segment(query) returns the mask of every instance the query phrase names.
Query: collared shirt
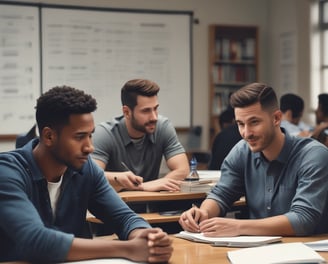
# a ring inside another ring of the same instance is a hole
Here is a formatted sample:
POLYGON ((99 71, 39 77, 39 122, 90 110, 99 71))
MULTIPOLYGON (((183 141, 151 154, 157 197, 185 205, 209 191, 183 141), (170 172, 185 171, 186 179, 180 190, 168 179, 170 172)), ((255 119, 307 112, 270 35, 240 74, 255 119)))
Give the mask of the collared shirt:
POLYGON ((39 139, 35 139, 21 149, 0 154, 0 261, 11 261, 20 260, 44 263, 65 261, 74 237, 90 238, 91 236, 86 224, 86 215, 87 209, 106 224, 111 225, 121 239, 127 239, 130 232, 134 229, 139 228, 150 227, 150 225, 132 211, 120 198, 117 193, 108 183, 101 168, 94 163, 90 157, 81 170, 78 171, 68 168, 64 174, 56 209, 56 217, 53 216, 46 180, 42 174, 34 159, 32 151, 39 139))
POLYGON ((279 215, 286 215, 290 222, 294 230, 296 235, 308 235, 314 233, 328 232, 328 212, 327 194, 328 192, 328 148, 312 139, 289 136, 286 132, 284 145, 277 159, 270 162, 259 152, 255 153, 251 152, 246 141, 242 140, 236 145, 226 158, 221 167, 221 178, 208 197, 217 201, 221 209, 221 214, 224 215, 231 206, 233 202, 245 195, 249 210, 250 218, 256 219, 279 215))
POLYGON ((107 171, 125 171, 126 169, 122 166, 121 162, 124 162, 135 174, 143 177, 145 181, 153 180, 158 178, 161 162, 164 155, 166 160, 178 154, 184 153, 185 151, 178 139, 176 132, 171 122, 166 118, 159 115, 155 131, 154 133, 145 135, 143 142, 134 143, 129 136, 125 123, 125 120, 123 116, 116 118, 111 122, 105 122, 98 125, 93 136, 93 143, 96 150, 92 153, 92 157, 105 163, 107 171))

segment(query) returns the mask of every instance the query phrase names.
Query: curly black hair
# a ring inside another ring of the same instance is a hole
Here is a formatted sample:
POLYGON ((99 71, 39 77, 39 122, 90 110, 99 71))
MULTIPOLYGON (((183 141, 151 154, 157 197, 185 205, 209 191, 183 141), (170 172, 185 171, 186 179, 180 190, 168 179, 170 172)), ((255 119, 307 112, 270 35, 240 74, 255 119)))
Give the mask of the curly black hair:
POLYGON ((49 90, 43 94, 37 99, 36 112, 36 119, 39 131, 41 132, 43 128, 47 126, 57 130, 69 123, 69 118, 71 114, 81 114, 94 112, 97 108, 97 102, 92 96, 85 93, 81 90, 67 86, 58 86, 49 90))

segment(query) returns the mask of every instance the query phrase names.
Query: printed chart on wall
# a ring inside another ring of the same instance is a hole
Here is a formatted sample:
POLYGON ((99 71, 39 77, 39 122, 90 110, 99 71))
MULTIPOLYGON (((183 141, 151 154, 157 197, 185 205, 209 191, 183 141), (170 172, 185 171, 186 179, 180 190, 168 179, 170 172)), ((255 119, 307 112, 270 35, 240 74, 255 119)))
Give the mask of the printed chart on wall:
POLYGON ((9 135, 16 134, 28 131, 34 125, 35 121, 34 108, 36 100, 40 93, 40 57, 39 34, 39 8, 31 6, 0 5, 0 59, 1 63, 0 80, 0 135, 9 135))
POLYGON ((159 113, 169 117, 176 127, 189 127, 191 118, 191 37, 190 26, 191 16, 187 13, 156 13, 101 10, 69 9, 65 8, 45 7, 42 11, 42 40, 43 92, 56 85, 69 85, 86 91, 94 96, 98 103, 98 108, 95 114, 95 123, 107 121, 123 113, 120 98, 120 89, 126 81, 137 78, 144 78, 152 80, 159 84, 161 88, 159 95, 159 113))

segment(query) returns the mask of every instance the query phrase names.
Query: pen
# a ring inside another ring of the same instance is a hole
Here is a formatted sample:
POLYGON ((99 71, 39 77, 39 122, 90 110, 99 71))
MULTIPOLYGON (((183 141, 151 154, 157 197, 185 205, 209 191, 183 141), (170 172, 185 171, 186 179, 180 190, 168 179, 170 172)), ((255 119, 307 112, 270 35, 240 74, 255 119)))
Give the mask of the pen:
POLYGON ((131 171, 127 165, 122 161, 121 164, 127 171, 131 171))
MULTIPOLYGON (((130 170, 128 166, 122 161, 121 160, 121 165, 128 171, 133 171, 131 170, 130 170)), ((140 183, 136 181, 135 183, 134 181, 134 185, 137 186, 140 184, 140 183)))

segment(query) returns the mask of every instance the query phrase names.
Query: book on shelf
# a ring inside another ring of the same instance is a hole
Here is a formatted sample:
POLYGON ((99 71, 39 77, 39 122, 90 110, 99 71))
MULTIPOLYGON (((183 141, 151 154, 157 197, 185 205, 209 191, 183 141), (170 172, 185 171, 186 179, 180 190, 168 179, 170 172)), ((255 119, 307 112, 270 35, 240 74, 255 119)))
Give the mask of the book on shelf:
POLYGON ((228 108, 228 107, 230 104, 230 95, 237 89, 233 87, 219 86, 221 87, 216 87, 214 97, 213 95, 212 110, 213 108, 212 113, 216 115, 220 115, 222 111, 223 111, 228 108))
POLYGON ((219 38, 215 40, 214 54, 216 60, 222 60, 227 62, 232 61, 230 62, 237 61, 251 61, 255 59, 255 47, 256 43, 255 38, 236 39, 232 38, 219 38))
POLYGON ((201 233, 194 233, 186 231, 182 231, 174 236, 181 238, 189 240, 195 242, 207 243, 213 246, 239 247, 256 247, 264 245, 271 243, 280 242, 282 238, 281 236, 247 236, 225 237, 206 237, 201 233))
POLYGON ((315 251, 301 242, 296 242, 294 243, 281 243, 272 245, 268 245, 254 248, 246 248, 227 252, 227 256, 231 263, 232 264, 264 264, 295 263, 299 264, 304 263, 326 263, 323 257, 322 257, 315 251))
POLYGON ((255 58, 255 42, 256 44, 255 38, 246 38, 244 41, 244 43, 242 59, 247 60, 254 60, 255 58))

